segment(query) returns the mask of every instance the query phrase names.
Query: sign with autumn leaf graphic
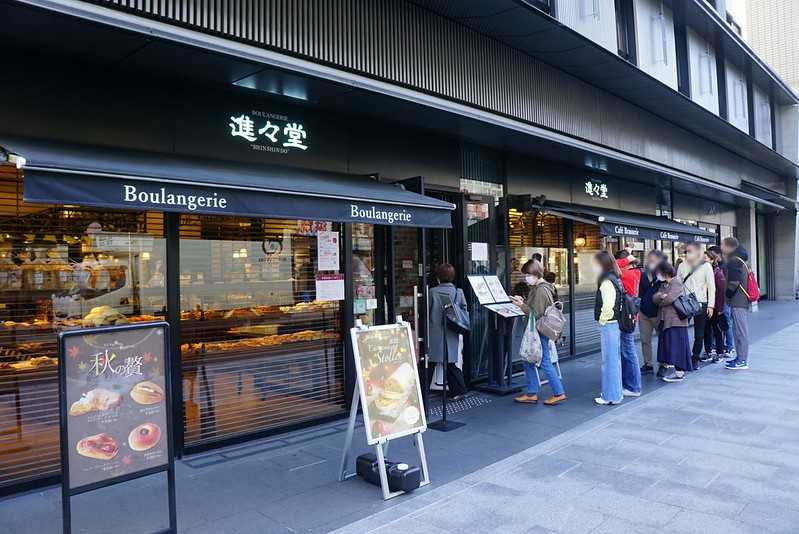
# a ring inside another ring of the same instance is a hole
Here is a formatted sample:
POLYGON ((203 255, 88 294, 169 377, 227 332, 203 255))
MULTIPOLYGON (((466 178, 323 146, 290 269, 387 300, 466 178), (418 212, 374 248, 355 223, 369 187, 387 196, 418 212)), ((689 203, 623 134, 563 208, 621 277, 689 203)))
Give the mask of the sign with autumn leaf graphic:
POLYGON ((72 490, 130 476, 166 466, 169 462, 168 407, 166 372, 166 324, 155 324, 91 329, 66 332, 61 337, 62 363, 62 409, 65 437, 64 443, 69 486, 72 490))

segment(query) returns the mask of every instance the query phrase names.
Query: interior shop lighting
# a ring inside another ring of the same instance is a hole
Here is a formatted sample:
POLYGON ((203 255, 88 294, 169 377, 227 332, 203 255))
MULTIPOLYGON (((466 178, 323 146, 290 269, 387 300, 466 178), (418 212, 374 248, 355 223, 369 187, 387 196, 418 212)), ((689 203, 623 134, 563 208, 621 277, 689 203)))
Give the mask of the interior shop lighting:
POLYGON ((582 233, 577 235, 575 239, 574 243, 576 247, 585 247, 587 238, 586 234, 582 233))
POLYGON ((0 163, 8 163, 16 166, 17 169, 21 169, 24 168, 27 162, 24 157, 0 147, 0 163))

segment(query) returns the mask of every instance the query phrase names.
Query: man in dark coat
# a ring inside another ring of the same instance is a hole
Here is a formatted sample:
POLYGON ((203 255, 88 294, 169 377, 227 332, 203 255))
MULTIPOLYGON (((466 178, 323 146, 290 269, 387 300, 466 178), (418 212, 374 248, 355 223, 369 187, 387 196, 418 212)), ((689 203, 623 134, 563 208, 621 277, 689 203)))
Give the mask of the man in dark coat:
POLYGON ((726 364, 726 369, 737 370, 748 369, 749 335, 748 326, 750 307, 750 302, 747 291, 749 267, 747 262, 749 258, 746 250, 733 236, 722 239, 722 248, 726 261, 726 277, 727 281, 725 295, 731 308, 733 324, 733 334, 736 353, 736 358, 726 364))

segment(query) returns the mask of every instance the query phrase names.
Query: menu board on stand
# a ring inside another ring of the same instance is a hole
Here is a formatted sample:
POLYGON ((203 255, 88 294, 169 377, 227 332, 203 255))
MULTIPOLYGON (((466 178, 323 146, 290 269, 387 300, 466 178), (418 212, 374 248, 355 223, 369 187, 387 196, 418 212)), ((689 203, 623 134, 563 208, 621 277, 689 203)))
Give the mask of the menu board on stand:
POLYGON ((71 497, 162 472, 167 472, 169 511, 169 528, 160 532, 176 532, 175 488, 170 404, 169 327, 165 322, 67 330, 59 334, 59 389, 61 441, 63 533, 71 533, 71 497))
POLYGON ((486 323, 485 339, 494 338, 493 352, 488 359, 488 383, 479 386, 479 390, 502 395, 516 393, 520 388, 512 384, 512 353, 511 349, 513 324, 517 317, 522 317, 526 314, 519 306, 512 302, 497 276, 472 275, 467 277, 473 292, 479 304, 494 313, 493 330, 493 335, 488 334, 489 322, 486 323))
POLYGON ((348 460, 358 412, 359 403, 363 405, 362 415, 368 444, 374 446, 379 465, 380 480, 384 499, 389 499, 403 493, 390 491, 385 472, 385 450, 392 439, 413 435, 420 458, 422 473, 422 486, 430 484, 422 435, 427 425, 411 325, 400 318, 393 324, 367 327, 359 321, 356 327, 351 329, 351 340, 357 376, 358 394, 353 396, 347 435, 341 461, 340 481, 355 475, 347 472, 348 460))

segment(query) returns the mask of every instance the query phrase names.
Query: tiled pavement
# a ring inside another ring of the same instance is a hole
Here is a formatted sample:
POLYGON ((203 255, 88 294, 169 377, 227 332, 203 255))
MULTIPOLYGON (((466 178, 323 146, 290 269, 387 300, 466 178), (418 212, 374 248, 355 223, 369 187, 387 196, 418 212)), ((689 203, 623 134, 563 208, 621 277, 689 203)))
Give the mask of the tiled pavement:
POLYGON ((655 532, 672 533, 799 533, 799 378, 799 325, 793 325, 756 343, 750 358, 750 371, 728 371, 715 365, 690 376, 684 383, 670 385, 499 462, 417 498, 336 531, 340 534, 372 532, 382 534, 408 532, 442 534, 460 532, 542 533, 547 532, 630 534, 655 532))
MULTIPOLYGON (((752 330, 758 341, 751 371, 734 374, 714 366, 691 376, 685 384, 666 386, 651 379, 645 382, 645 396, 612 409, 595 407, 591 401, 598 388, 598 359, 591 356, 562 364, 569 403, 555 408, 516 405, 507 397, 491 397, 491 402, 456 415, 468 425, 451 433, 425 433, 433 484, 410 495, 383 503, 378 489, 357 479, 338 484, 336 476, 345 425, 344 421, 188 457, 176 463, 179 532, 229 534, 284 532, 328 532, 344 526, 346 532, 365 532, 384 526, 383 532, 499 531, 504 532, 651 532, 661 528, 670 532, 738 532, 759 524, 762 532, 799 532, 799 404, 791 383, 799 378, 799 360, 794 359, 793 347, 799 346, 799 325, 769 339, 764 336, 799 321, 799 303, 769 303, 753 317, 752 330)), ((162 526, 166 515, 163 477, 156 476, 75 498, 73 532, 119 533, 152 532, 162 526)), ((56 487, 0 500, 0 534, 52 533, 60 531, 60 493, 56 487)), ((408 440, 392 443, 390 457, 409 461, 416 458, 408 440)), ((354 454, 366 449, 361 430, 356 434, 354 454)))

